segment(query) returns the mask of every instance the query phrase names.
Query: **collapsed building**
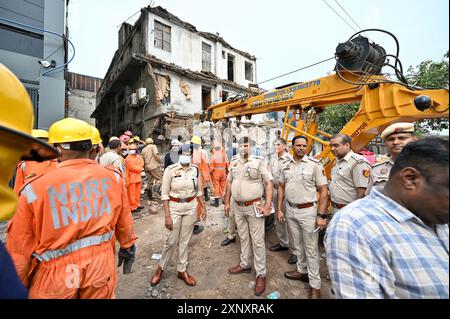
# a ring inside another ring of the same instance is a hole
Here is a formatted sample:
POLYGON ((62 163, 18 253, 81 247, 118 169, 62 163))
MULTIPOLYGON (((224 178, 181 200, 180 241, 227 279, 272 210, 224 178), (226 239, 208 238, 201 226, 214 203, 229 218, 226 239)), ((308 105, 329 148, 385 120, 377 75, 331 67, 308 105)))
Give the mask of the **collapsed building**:
POLYGON ((151 6, 141 9, 139 18, 134 25, 123 23, 118 34, 118 47, 96 96, 96 108, 91 117, 95 118, 97 126, 104 140, 129 130, 142 138, 151 137, 163 148, 171 139, 181 137, 184 141, 197 130, 203 130, 199 134, 209 140, 210 133, 205 133, 210 127, 209 123, 200 124, 194 118, 194 114, 204 111, 211 105, 219 103, 246 91, 249 84, 256 81, 256 57, 233 47, 217 34, 199 31, 192 25, 180 19, 163 8, 151 6))

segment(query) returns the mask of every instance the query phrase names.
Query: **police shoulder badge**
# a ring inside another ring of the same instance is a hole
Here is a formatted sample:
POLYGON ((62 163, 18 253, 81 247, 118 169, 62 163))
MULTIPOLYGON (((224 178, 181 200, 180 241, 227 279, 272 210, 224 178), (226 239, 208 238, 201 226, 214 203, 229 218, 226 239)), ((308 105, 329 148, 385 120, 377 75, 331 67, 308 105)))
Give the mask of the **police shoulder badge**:
POLYGON ((370 170, 368 169, 364 169, 363 172, 363 176, 367 178, 371 177, 370 176, 370 170))

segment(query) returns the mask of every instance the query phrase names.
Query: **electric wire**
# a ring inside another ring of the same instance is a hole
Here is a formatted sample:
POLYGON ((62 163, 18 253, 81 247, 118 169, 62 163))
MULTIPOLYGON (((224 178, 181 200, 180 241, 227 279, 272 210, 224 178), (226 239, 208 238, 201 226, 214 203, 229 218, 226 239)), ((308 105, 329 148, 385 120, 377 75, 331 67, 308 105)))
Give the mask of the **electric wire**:
MULTIPOLYGON (((331 57, 326 59, 325 59, 309 65, 300 68, 283 74, 263 81, 256 84, 254 85, 258 86, 264 83, 266 83, 286 76, 295 73, 309 68, 326 62, 335 59, 335 57, 331 57)), ((248 96, 248 94, 241 94, 247 92, 244 90, 242 90, 237 93, 229 98, 228 101, 234 101, 240 98, 244 98, 248 96)))
POLYGON ((359 25, 350 15, 337 0, 334 1, 338 4, 338 5, 346 14, 353 22, 361 31, 362 29, 359 25))
POLYGON ((352 26, 352 25, 348 23, 346 19, 341 16, 332 6, 330 6, 326 0, 322 0, 335 14, 339 16, 342 20, 343 21, 353 30, 356 32, 358 31, 352 26))
POLYGON ((47 71, 42 74, 42 76, 44 76, 50 73, 65 67, 66 66, 73 61, 74 58, 76 53, 75 47, 71 41, 66 37, 63 35, 61 35, 52 31, 47 30, 35 27, 25 24, 12 20, 6 18, 0 17, 0 20, 4 21, 32 30, 43 32, 57 36, 62 38, 64 42, 65 41, 66 41, 71 45, 73 52, 73 54, 71 58, 65 63, 60 66, 47 71))

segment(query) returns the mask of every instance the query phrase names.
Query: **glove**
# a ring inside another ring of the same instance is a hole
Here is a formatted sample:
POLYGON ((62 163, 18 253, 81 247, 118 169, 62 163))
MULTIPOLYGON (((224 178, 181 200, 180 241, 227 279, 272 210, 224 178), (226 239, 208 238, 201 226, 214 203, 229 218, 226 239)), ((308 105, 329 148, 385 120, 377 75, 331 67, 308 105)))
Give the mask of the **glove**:
POLYGON ((135 260, 136 247, 134 244, 131 248, 125 249, 120 248, 118 255, 118 267, 119 267, 123 264, 123 274, 127 274, 131 273, 132 266, 135 260))

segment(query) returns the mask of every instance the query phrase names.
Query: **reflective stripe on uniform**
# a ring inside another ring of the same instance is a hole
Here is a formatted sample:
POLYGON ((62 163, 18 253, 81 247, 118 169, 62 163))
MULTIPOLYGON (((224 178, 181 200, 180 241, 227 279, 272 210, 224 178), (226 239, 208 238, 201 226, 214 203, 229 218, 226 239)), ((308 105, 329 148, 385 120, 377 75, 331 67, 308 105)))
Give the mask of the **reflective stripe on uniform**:
POLYGON ((117 182, 118 184, 120 182, 121 176, 118 172, 115 171, 115 173, 114 171, 117 182))
POLYGON ((27 203, 30 204, 37 200, 38 199, 32 188, 31 184, 29 184, 25 186, 22 191, 21 194, 23 194, 27 200, 27 203))
POLYGON ((102 243, 111 240, 114 234, 114 231, 110 231, 110 232, 102 235, 96 236, 87 237, 79 240, 71 244, 65 248, 56 250, 50 250, 45 252, 41 255, 36 254, 38 253, 33 253, 33 256, 41 262, 44 261, 49 261, 69 254, 79 250, 85 248, 101 244, 102 243))

